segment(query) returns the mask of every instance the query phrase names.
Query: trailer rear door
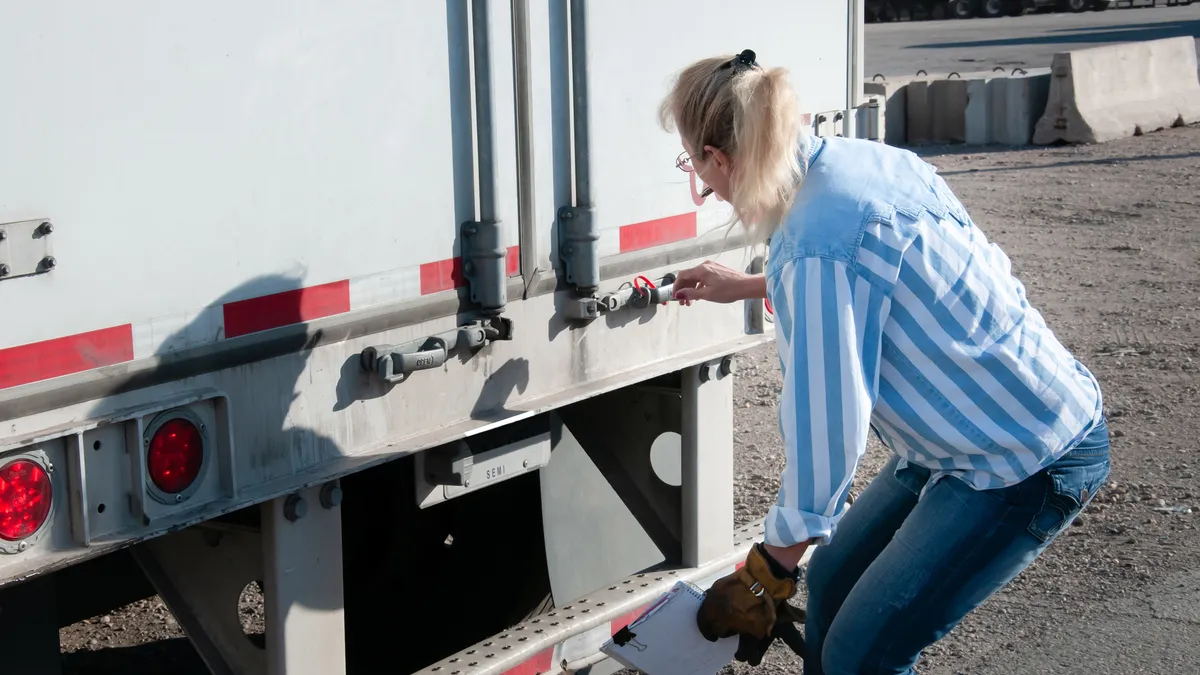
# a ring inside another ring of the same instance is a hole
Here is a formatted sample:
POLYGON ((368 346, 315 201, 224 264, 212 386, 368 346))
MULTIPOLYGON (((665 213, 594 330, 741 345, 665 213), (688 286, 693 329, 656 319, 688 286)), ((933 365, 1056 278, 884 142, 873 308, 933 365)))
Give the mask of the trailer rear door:
POLYGON ((587 99, 585 111, 590 129, 590 195, 600 236, 600 256, 612 256, 665 246, 681 246, 705 238, 725 236, 730 207, 711 196, 702 202, 694 193, 688 175, 674 165, 683 149, 676 134, 663 132, 657 121, 658 105, 676 73, 695 60, 723 53, 733 54, 752 48, 763 66, 786 66, 798 95, 801 114, 847 109, 848 72, 847 25, 851 2, 818 0, 741 6, 718 0, 661 3, 632 0, 586 2, 587 99))
POLYGON ((509 254, 508 274, 517 275, 515 140, 509 2, 487 2, 490 73, 474 73, 472 17, 469 2, 398 2, 393 1, 252 3, 222 0, 190 4, 153 2, 87 3, 50 0, 3 5, 0 20, 0 224, 39 219, 52 221, 56 267, 49 273, 0 280, 0 349, 70 336, 90 335, 105 346, 90 365, 141 357, 255 330, 448 291, 460 284, 458 226, 477 217, 476 77, 490 76, 491 112, 482 116, 493 132, 495 210, 509 254), (270 318, 270 300, 229 311, 238 302, 290 292, 305 292, 301 315, 270 318))

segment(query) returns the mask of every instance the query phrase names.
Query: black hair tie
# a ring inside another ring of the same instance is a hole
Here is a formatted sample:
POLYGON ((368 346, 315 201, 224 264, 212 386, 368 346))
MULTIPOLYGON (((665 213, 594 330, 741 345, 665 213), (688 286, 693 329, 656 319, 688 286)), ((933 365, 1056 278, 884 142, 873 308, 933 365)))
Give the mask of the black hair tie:
POLYGON ((729 61, 721 65, 719 69, 724 70, 731 68, 738 70, 746 70, 758 66, 756 59, 756 53, 752 50, 746 49, 729 61))

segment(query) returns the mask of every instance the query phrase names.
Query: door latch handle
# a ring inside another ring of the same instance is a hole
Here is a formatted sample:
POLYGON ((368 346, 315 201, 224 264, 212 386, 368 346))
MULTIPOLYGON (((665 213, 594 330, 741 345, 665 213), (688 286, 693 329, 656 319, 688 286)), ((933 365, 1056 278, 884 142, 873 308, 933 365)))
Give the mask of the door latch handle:
POLYGON ((496 340, 511 340, 513 336, 513 324, 511 319, 499 317, 477 321, 446 332, 397 345, 372 346, 363 350, 360 355, 360 364, 363 370, 373 373, 388 383, 393 384, 407 380, 414 372, 442 367, 453 352, 464 350, 473 352, 496 340))

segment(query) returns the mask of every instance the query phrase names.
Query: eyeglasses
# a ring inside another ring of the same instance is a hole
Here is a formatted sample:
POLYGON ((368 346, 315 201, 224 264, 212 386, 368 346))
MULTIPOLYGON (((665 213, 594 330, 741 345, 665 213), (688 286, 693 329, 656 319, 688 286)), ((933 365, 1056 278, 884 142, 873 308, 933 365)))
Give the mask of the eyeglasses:
POLYGON ((680 153, 676 160, 675 166, 682 171, 690 173, 695 170, 691 163, 691 158, 686 151, 680 153))
MULTIPOLYGON (((676 160, 675 166, 686 173, 695 173, 695 169, 691 164, 691 158, 686 151, 680 153, 676 160)), ((713 189, 706 185, 700 194, 700 198, 706 198, 713 193, 713 189)), ((695 188, 695 178, 692 178, 693 191, 695 188)))

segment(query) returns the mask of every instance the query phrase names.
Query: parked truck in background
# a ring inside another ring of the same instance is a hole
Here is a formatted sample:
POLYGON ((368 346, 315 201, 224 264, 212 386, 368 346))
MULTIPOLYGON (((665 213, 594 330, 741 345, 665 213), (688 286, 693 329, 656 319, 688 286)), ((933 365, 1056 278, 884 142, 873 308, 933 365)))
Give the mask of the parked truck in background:
MULTIPOLYGON (((1101 11, 1121 5, 1121 0, 868 0, 865 9, 867 22, 894 21, 904 17, 912 20, 945 19, 995 18, 1007 16, 1020 16, 1028 12, 1070 12, 1101 11)), ((1178 0, 1179 4, 1189 4, 1191 0, 1178 0)), ((1145 0, 1150 4, 1142 6, 1154 6, 1154 0, 1145 0)), ((1171 5, 1177 0, 1170 0, 1171 5)))
POLYGON ((612 669, 597 653, 602 642, 678 578, 704 584, 734 568, 762 527, 733 528, 732 355, 772 339, 770 316, 761 302, 681 308, 670 302, 671 273, 709 259, 760 270, 763 258, 727 229, 728 206, 700 196, 675 164, 680 141, 657 125, 656 108, 674 73, 695 58, 752 47, 764 63, 789 67, 812 133, 854 135, 870 125, 862 96, 862 0, 771 0, 743 13, 718 0, 660 3, 603 0, 329 1, 83 4, 49 0, 0 8, 0 412, 0 670, 7 673, 60 673, 59 628, 158 593, 214 674, 378 672, 481 675, 612 669), (266 631, 256 642, 244 635, 235 609, 243 588, 258 581, 265 591, 266 631))

